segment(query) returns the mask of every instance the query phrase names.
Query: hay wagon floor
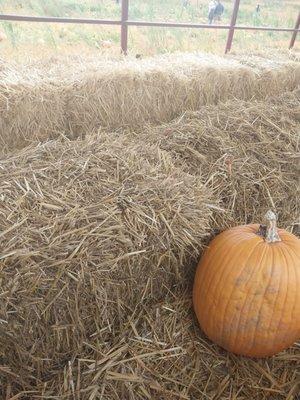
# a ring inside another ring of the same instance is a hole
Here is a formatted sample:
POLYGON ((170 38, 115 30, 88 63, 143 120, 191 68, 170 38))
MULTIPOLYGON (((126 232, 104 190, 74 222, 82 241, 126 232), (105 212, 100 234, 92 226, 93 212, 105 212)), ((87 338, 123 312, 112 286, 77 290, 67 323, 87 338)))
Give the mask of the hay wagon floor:
POLYGON ((191 290, 196 265, 207 243, 220 231, 235 225, 261 221, 268 208, 277 210, 280 226, 299 236, 299 192, 300 68, 296 54, 269 56, 232 56, 224 58, 202 54, 181 54, 139 61, 55 60, 24 66, 3 64, 0 68, 0 250, 0 398, 7 399, 213 399, 296 400, 300 393, 299 376, 300 355, 299 343, 272 358, 256 360, 230 354, 208 340, 198 326, 191 306, 191 290))

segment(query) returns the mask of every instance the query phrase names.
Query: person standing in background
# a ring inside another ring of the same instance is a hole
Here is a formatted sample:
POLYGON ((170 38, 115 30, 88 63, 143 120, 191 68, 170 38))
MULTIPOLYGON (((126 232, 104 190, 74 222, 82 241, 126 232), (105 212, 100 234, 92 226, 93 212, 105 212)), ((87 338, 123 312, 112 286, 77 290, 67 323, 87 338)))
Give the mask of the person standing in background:
MULTIPOLYGON (((253 14, 253 24, 256 25, 256 26, 261 24, 260 18, 261 8, 259 3, 258 3, 255 8, 255 12, 253 14)), ((256 34, 258 33, 256 32, 255 32, 256 34)))
POLYGON ((214 19, 218 21, 222 20, 221 19, 221 17, 224 12, 224 7, 220 0, 217 0, 217 2, 214 12, 214 19))
POLYGON ((213 1, 210 1, 208 8, 208 20, 209 24, 213 24, 212 23, 214 19, 214 15, 216 6, 217 6, 217 1, 215 0, 211 0, 213 1))
POLYGON ((214 0, 209 3, 209 11, 208 18, 209 24, 213 24, 211 23, 216 20, 219 21, 221 20, 221 17, 224 12, 224 7, 220 0, 214 0))

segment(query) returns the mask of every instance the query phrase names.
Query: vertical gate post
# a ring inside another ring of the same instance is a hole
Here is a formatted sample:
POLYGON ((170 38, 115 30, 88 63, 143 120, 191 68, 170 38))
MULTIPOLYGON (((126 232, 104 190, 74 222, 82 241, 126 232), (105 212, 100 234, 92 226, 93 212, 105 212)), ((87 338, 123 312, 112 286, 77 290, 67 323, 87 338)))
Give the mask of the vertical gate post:
POLYGON ((129 0, 122 0, 122 5, 121 24, 121 52, 125 55, 127 55, 128 45, 128 26, 126 22, 128 21, 129 9, 129 0))
POLYGON ((227 44, 226 42, 225 54, 229 52, 231 50, 232 42, 234 34, 235 27, 238 13, 239 10, 240 0, 234 0, 233 12, 232 13, 229 31, 228 30, 227 44))
POLYGON ((290 42, 289 49, 292 49, 295 43, 297 35, 297 30, 299 29, 300 25, 300 13, 299 11, 298 16, 295 26, 295 29, 292 35, 291 41, 290 42))

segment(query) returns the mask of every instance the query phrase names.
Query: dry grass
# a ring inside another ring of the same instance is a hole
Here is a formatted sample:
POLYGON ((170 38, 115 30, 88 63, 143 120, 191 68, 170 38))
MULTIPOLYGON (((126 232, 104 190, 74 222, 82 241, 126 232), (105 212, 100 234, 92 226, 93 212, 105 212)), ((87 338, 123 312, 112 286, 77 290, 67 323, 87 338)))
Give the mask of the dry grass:
MULTIPOLYGON (((141 400, 205 399, 210 400, 296 400, 300 390, 299 370, 300 356, 299 345, 266 360, 248 359, 229 354, 210 342, 198 328, 191 306, 191 288, 195 266, 203 248, 216 231, 240 222, 258 221, 269 207, 274 208, 279 214, 280 225, 296 233, 299 222, 299 141, 300 123, 299 90, 268 99, 247 101, 239 99, 220 104, 219 97, 201 97, 206 106, 195 103, 196 112, 188 111, 173 121, 156 126, 151 124, 136 127, 135 117, 148 115, 131 111, 133 123, 127 124, 120 116, 119 125, 129 125, 112 133, 103 128, 96 133, 86 135, 90 116, 97 113, 95 97, 73 141, 69 140, 71 130, 52 132, 54 140, 13 152, 0 158, 0 383, 0 398, 30 400, 34 399, 141 400)), ((44 116, 51 117, 45 105, 43 114, 32 116, 27 109, 24 142, 16 135, 14 145, 26 144, 30 128, 37 133, 36 139, 49 139, 44 116), (39 126, 43 126, 44 137, 39 136, 39 126)), ((180 103, 175 114, 187 106, 182 96, 176 97, 177 84, 168 89, 180 103)), ((21 119, 16 115, 15 132, 21 131, 21 119)), ((276 83, 267 94, 276 93, 280 86, 276 83)), ((86 98, 95 94, 95 86, 91 85, 86 98)), ((167 110, 163 115, 166 121, 173 114, 167 110)), ((70 95, 76 86, 73 82, 67 89, 70 95)), ((49 79, 60 72, 53 67, 49 79)), ((290 81, 292 89, 296 82, 294 75, 290 81)), ((144 93, 160 93, 150 87, 148 91, 144 93)), ((102 124, 99 118, 91 130, 102 124)), ((256 70, 257 86, 261 75, 256 70)), ((156 82, 150 73, 149 84, 156 82)), ((153 110, 159 111, 154 100, 153 110)), ((281 75, 286 85, 287 75, 281 75)))
MULTIPOLYGON (((0 22, 0 39, 1 55, 12 59, 28 57, 45 57, 51 54, 64 54, 72 52, 74 54, 93 53, 100 57, 103 51, 116 54, 120 54, 120 28, 115 26, 98 26, 66 24, 27 24, 12 22, 0 22), (102 40, 110 40, 109 49, 103 47, 102 40)), ((129 29, 129 50, 130 54, 140 53, 148 56, 160 53, 179 51, 191 52, 196 51, 203 51, 223 54, 228 31, 222 30, 199 29, 131 27, 129 29)), ((93 18, 120 19, 121 7, 113 0, 46 0, 1 0, 1 12, 5 14, 44 15, 93 18)), ((129 17, 133 20, 152 20, 203 23, 207 23, 207 0, 189 0, 189 7, 182 7, 183 1, 179 0, 149 1, 135 0, 130 2, 129 11, 129 17)), ((256 0, 243 0, 240 6, 238 21, 238 25, 256 25, 289 27, 293 28, 295 24, 299 7, 298 0, 274 0, 265 0, 261 2, 261 14, 255 14, 256 0)), ((267 48, 286 49, 292 35, 288 32, 270 32, 236 31, 234 35, 233 49, 240 51, 246 48, 248 52, 260 49, 264 52, 267 48)), ((221 23, 229 25, 233 6, 232 0, 222 0, 225 10, 221 23)), ((299 50, 299 40, 295 45, 299 50)))
POLYGON ((3 151, 24 147, 33 141, 41 141, 62 136, 77 137, 96 130, 100 127, 115 128, 127 126, 134 128, 142 125, 146 122, 161 123, 167 122, 180 115, 187 110, 197 110, 201 105, 214 104, 234 98, 245 100, 254 99, 262 99, 281 92, 295 89, 300 83, 300 64, 288 57, 268 58, 259 57, 251 58, 244 56, 221 57, 204 54, 180 54, 142 60, 113 61, 92 59, 73 58, 60 62, 54 59, 22 67, 4 64, 0 73, 2 79, 0 87, 0 143, 3 151))

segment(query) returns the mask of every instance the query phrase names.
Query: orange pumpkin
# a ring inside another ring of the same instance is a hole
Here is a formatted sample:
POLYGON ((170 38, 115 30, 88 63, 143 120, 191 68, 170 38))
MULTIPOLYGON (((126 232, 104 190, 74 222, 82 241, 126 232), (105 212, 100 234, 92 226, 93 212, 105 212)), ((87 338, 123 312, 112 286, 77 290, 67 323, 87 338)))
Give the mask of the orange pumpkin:
POLYGON ((196 273, 193 292, 193 304, 200 325, 207 336, 213 341, 227 350, 237 354, 253 357, 264 357, 273 355, 287 348, 300 339, 300 240, 292 234, 284 230, 276 228, 276 215, 270 211, 266 214, 267 226, 260 226, 256 224, 240 226, 225 231, 216 237, 210 244, 199 264, 196 273))

